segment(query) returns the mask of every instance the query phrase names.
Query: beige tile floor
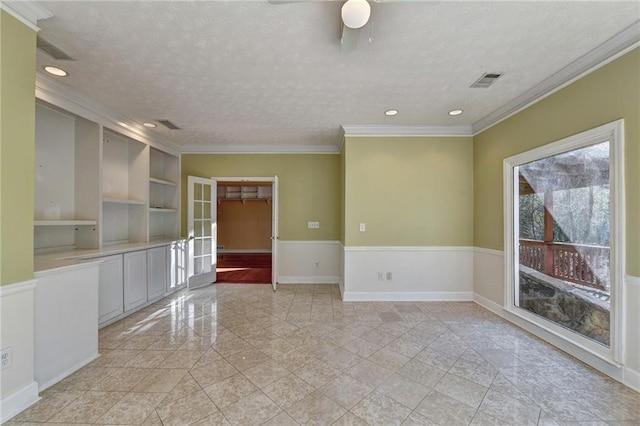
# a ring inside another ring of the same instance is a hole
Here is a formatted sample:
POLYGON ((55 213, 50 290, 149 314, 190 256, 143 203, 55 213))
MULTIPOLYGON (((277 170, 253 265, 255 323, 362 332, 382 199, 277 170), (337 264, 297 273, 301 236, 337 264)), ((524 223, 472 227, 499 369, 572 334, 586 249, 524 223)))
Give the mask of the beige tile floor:
POLYGON ((281 285, 275 294, 268 285, 217 285, 197 290, 181 291, 100 331, 100 358, 42 393, 42 400, 7 424, 50 424, 237 425, 458 425, 623 425, 640 424, 640 395, 588 367, 472 303, 343 303, 336 285, 281 285))

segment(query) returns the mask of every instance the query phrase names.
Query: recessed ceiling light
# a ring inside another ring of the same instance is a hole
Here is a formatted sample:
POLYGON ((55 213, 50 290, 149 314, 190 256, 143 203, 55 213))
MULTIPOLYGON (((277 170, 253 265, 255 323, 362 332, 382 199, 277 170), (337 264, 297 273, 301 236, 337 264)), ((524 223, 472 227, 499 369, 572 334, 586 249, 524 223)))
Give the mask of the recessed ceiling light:
POLYGON ((43 69, 50 74, 61 77, 64 77, 68 76, 68 72, 58 67, 52 66, 44 66, 43 69))
POLYGON ((395 109, 390 109, 385 111, 385 115, 389 116, 393 116, 397 115, 399 111, 395 109))
POLYGON ((455 116, 460 115, 464 112, 463 111, 462 109, 456 109, 449 111, 449 113, 447 113, 451 116, 455 116))
POLYGON ((143 125, 144 127, 151 128, 156 128, 157 126, 157 125, 151 122, 144 122, 143 125))

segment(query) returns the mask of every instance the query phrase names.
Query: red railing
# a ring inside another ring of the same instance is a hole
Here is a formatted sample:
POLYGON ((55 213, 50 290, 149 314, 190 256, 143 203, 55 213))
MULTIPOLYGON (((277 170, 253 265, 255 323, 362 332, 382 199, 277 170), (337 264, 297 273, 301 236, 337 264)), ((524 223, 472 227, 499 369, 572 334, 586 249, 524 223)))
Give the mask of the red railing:
POLYGON ((520 240, 519 258, 521 264, 544 273, 558 279, 609 292, 609 247, 577 245, 558 243, 547 243, 539 241, 525 240, 520 240))

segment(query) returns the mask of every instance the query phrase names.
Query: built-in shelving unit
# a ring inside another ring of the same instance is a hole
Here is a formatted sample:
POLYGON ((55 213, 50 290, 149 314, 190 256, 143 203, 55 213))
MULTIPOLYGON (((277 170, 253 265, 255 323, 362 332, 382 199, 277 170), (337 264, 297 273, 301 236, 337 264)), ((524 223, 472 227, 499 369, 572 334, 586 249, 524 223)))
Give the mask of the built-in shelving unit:
POLYGON ((231 184, 229 185, 218 185, 217 192, 217 198, 219 203, 223 201, 240 201, 244 203, 248 201, 257 201, 270 202, 272 198, 272 187, 264 185, 245 185, 231 184))
POLYGON ((99 148, 96 141, 100 138, 101 128, 98 124, 43 102, 36 104, 35 183, 34 217, 36 226, 34 230, 34 245, 36 252, 75 248, 96 248, 99 244, 98 220, 99 216, 99 177, 95 171, 99 169, 99 148))
POLYGON ((102 246, 115 244, 143 242, 148 240, 147 219, 146 207, 148 196, 147 183, 149 162, 148 153, 149 147, 145 144, 117 133, 109 129, 105 129, 102 144, 103 157, 102 162, 102 217, 103 221, 102 236, 102 246))
POLYGON ((179 173, 179 165, 178 158, 175 156, 155 148, 151 148, 150 153, 149 182, 149 238, 153 240, 157 239, 176 238, 179 224, 179 215, 178 211, 179 203, 178 189, 179 173))
POLYGON ((90 114, 83 116, 65 110, 42 99, 38 99, 36 109, 36 144, 34 226, 34 244, 36 254, 79 249, 98 249, 116 244, 139 243, 179 237, 180 178, 179 165, 179 154, 127 129, 110 128, 86 117, 97 117, 90 114))

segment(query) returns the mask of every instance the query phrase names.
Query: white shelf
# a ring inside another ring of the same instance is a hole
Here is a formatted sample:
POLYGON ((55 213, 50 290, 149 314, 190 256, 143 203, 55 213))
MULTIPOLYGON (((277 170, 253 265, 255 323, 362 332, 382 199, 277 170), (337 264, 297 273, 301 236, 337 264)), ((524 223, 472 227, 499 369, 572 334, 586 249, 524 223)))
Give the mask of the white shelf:
POLYGON ((148 211, 153 212, 174 213, 178 211, 177 209, 171 208, 161 208, 153 207, 148 209, 150 210, 148 211))
POLYGON ((72 219, 70 220, 35 220, 34 223, 35 226, 66 226, 97 225, 97 220, 78 220, 72 219))
POLYGON ((150 177, 149 180, 152 184, 153 183, 170 186, 177 186, 177 183, 170 181, 167 180, 150 177))
POLYGON ((127 204, 132 205, 142 205, 146 204, 145 201, 138 200, 132 199, 114 198, 108 197, 104 197, 102 202, 109 203, 127 204))

